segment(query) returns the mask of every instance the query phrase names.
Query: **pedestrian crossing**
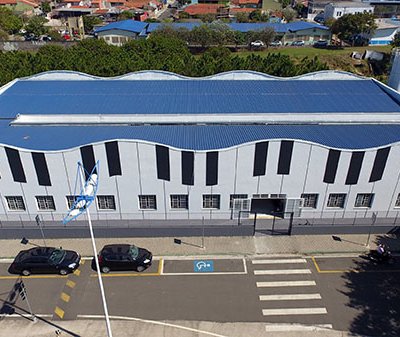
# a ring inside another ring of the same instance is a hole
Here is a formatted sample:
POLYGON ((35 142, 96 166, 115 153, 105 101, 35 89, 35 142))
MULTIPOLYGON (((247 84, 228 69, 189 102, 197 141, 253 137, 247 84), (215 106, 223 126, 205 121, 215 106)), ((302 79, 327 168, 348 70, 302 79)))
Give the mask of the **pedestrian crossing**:
POLYGON ((259 299, 261 306, 261 312, 267 324, 266 327, 267 331, 317 331, 325 329, 331 329, 332 325, 328 321, 328 312, 323 303, 322 295, 317 291, 317 285, 313 277, 312 271, 308 268, 307 259, 295 257, 292 258, 279 258, 257 259, 251 260, 251 265, 249 271, 254 274, 258 291, 259 299))

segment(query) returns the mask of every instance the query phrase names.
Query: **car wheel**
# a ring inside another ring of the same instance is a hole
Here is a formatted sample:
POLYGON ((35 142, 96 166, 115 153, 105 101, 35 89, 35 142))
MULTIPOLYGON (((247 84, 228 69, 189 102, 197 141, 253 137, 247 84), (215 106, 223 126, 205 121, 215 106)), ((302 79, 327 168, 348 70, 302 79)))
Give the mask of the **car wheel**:
POLYGON ((65 269, 60 269, 59 273, 61 274, 59 275, 67 275, 68 273, 69 272, 65 269))
POLYGON ((106 266, 102 266, 104 267, 101 267, 101 271, 104 273, 109 273, 110 272, 110 268, 106 266))
POLYGON ((138 266, 137 269, 138 272, 141 272, 145 270, 145 267, 143 266, 138 266))
POLYGON ((24 276, 28 276, 32 273, 30 271, 25 269, 26 270, 22 270, 21 274, 24 276))

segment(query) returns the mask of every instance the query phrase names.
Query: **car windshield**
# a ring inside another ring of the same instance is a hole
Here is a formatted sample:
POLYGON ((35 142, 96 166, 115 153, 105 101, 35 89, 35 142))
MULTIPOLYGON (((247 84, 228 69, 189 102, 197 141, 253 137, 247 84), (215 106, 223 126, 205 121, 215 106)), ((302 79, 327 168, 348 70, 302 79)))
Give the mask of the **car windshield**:
POLYGON ((138 247, 137 247, 133 245, 131 245, 129 249, 129 252, 133 259, 136 259, 137 258, 139 254, 139 250, 138 247))
POLYGON ((61 262, 65 256, 66 253, 65 250, 59 249, 55 249, 51 254, 48 260, 50 264, 56 265, 57 264, 61 262))

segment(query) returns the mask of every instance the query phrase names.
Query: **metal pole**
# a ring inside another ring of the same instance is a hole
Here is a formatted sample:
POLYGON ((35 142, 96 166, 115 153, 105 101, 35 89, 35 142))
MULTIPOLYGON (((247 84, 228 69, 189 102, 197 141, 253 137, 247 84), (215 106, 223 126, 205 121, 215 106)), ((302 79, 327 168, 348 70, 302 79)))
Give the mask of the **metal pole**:
POLYGON ((204 215, 202 218, 202 249, 203 249, 205 248, 204 243, 204 215))
MULTIPOLYGON (((101 292, 102 299, 105 316, 106 321, 107 331, 108 337, 112 337, 112 333, 111 328, 108 311, 105 295, 99 264, 97 253, 96 242, 95 244, 94 236, 91 219, 89 210, 87 207, 86 212, 87 216, 89 225, 90 232, 94 255, 98 279, 101 292)), ((83 171, 82 173, 83 167, 80 171, 81 182, 82 180, 83 182, 83 171)))
POLYGON ((377 213, 373 212, 372 217, 372 222, 370 228, 369 226, 369 231, 366 244, 365 245, 367 248, 369 245, 369 244, 372 228, 374 225, 376 221, 376 214, 377 213))
POLYGON ((39 226, 41 233, 44 243, 44 246, 47 247, 45 239, 44 233, 41 222, 39 215, 36 215, 35 219, 37 223, 38 227, 39 226))
POLYGON ((27 305, 32 318, 32 321, 35 322, 37 321, 37 319, 33 313, 29 302, 26 289, 24 285, 23 286, 22 284, 24 283, 21 283, 20 287, 22 285, 23 288, 22 287, 25 296, 26 302, 27 300, 27 305))

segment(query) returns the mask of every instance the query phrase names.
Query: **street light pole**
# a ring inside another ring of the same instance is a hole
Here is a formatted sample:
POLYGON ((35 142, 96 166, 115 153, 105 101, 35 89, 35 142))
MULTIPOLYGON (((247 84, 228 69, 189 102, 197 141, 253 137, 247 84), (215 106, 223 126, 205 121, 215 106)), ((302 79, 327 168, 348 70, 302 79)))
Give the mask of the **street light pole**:
MULTIPOLYGON (((101 275, 97 253, 97 249, 94 237, 93 229, 90 215, 89 208, 86 208, 86 213, 88 218, 88 222, 90 231, 91 239, 96 267, 99 284, 101 293, 102 301, 105 315, 107 330, 108 337, 112 337, 112 333, 109 316, 108 311, 105 294, 104 288, 101 275)), ((84 170, 82 165, 80 171, 79 169, 80 178, 82 182, 82 186, 85 186, 83 175, 84 174, 83 170, 84 170)), ((91 179, 91 175, 90 178, 88 179, 91 179)))

